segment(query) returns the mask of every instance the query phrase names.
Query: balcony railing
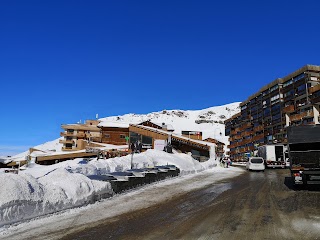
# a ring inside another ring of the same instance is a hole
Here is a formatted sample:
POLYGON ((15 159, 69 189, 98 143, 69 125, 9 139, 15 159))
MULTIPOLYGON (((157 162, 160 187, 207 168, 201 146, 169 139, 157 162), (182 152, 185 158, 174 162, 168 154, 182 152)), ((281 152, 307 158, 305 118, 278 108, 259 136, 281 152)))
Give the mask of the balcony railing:
POLYGON ((283 112, 288 113, 294 112, 295 110, 295 109, 294 105, 290 105, 288 106, 283 108, 283 112))
POLYGON ((60 132, 60 136, 63 137, 70 136, 74 136, 74 132, 60 132))
POLYGON ((86 136, 86 134, 82 132, 79 132, 75 135, 79 138, 85 138, 86 136))
POLYGON ((259 126, 258 126, 253 129, 255 132, 262 131, 264 128, 265 127, 261 125, 259 126))
POLYGON ((310 99, 311 103, 316 104, 320 104, 320 96, 311 96, 310 99))
POLYGON ((313 111, 305 111, 307 112, 303 112, 299 114, 297 114, 290 116, 290 120, 292 121, 296 121, 301 120, 301 119, 306 117, 310 117, 314 116, 314 115, 313 111))
POLYGON ((243 134, 244 137, 248 136, 253 135, 253 131, 247 131, 249 132, 244 132, 244 136, 243 134))
POLYGON ((264 138, 264 134, 260 134, 255 136, 251 139, 254 141, 261 140, 259 139, 264 138))
POLYGON ((315 92, 320 90, 320 84, 316 85, 312 87, 309 88, 308 91, 311 95, 312 94, 315 92))
POLYGON ((72 140, 61 139, 60 138, 59 143, 64 144, 74 144, 74 141, 72 140))

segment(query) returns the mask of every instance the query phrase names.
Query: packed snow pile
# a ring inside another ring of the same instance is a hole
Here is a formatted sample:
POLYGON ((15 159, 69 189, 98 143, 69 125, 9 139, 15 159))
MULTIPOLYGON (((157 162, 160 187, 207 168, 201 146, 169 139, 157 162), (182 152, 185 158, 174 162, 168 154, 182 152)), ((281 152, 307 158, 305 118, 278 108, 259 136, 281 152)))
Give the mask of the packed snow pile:
MULTIPOLYGON (((35 164, 30 164, 24 171, 20 171, 19 174, 1 173, 0 176, 1 185, 0 190, 0 226, 63 210, 88 204, 100 199, 108 197, 113 195, 112 189, 109 182, 104 182, 88 179, 87 175, 97 175, 104 174, 116 171, 124 171, 130 169, 131 163, 131 155, 114 158, 105 160, 101 159, 93 159, 89 162, 88 159, 81 159, 71 160, 48 166, 42 166, 35 164)), ((158 165, 176 165, 181 171, 181 175, 202 171, 217 165, 215 159, 210 159, 205 162, 201 163, 195 160, 189 155, 180 153, 171 154, 161 151, 153 150, 149 150, 143 153, 133 155, 133 163, 135 168, 152 167, 158 165)))

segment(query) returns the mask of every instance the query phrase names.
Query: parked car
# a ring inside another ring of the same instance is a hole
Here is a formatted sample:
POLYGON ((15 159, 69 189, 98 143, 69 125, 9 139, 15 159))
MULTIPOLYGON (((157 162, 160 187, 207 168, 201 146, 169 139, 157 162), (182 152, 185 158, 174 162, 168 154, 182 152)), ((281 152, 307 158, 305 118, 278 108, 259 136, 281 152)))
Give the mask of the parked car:
POLYGON ((265 170, 265 166, 264 159, 261 157, 249 157, 249 158, 246 164, 246 169, 248 170, 259 171, 263 171, 265 170))

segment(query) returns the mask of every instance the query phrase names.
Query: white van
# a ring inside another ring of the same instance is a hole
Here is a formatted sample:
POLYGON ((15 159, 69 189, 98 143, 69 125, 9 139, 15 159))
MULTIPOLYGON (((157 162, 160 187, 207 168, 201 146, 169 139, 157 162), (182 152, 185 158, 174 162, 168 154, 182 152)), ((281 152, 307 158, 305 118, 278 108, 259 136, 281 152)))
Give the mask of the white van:
POLYGON ((248 160, 247 164, 246 162, 246 169, 249 170, 259 171, 263 171, 265 170, 265 166, 264 159, 261 157, 251 157, 248 160))

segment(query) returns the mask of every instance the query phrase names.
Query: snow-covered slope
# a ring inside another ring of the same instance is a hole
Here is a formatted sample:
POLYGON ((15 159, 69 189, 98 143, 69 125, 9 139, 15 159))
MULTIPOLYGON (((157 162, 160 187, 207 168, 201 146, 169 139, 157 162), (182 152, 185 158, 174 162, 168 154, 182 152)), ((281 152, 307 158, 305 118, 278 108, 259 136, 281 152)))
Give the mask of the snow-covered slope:
POLYGON ((211 137, 216 139, 228 145, 228 138, 224 135, 225 128, 224 121, 240 111, 240 107, 239 106, 240 102, 235 103, 213 107, 201 110, 164 110, 159 112, 155 112, 147 114, 128 114, 121 116, 114 116, 98 119, 102 121, 102 124, 108 122, 121 123, 125 124, 126 123, 137 124, 149 120, 160 125, 164 124, 168 125, 172 125, 174 129, 176 134, 181 134, 181 131, 201 131, 203 139, 211 137))
MULTIPOLYGON (((63 138, 59 138, 52 141, 47 142, 33 147, 34 148, 38 150, 40 150, 48 153, 53 152, 57 152, 61 151, 63 145, 60 143, 59 142, 60 139, 64 139, 63 138)), ((24 160, 25 158, 29 153, 29 151, 25 151, 25 152, 20 153, 10 158, 11 160, 16 161, 24 160)))

